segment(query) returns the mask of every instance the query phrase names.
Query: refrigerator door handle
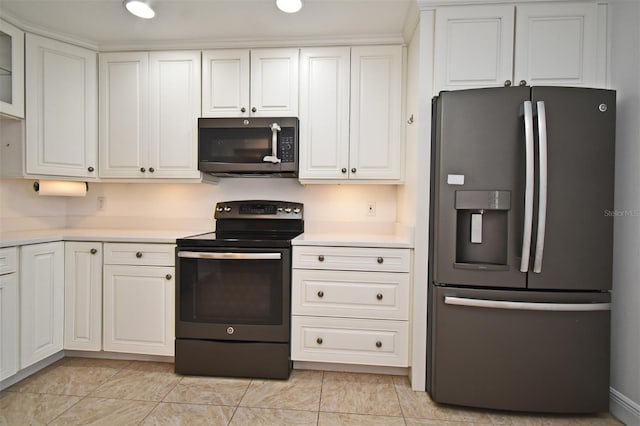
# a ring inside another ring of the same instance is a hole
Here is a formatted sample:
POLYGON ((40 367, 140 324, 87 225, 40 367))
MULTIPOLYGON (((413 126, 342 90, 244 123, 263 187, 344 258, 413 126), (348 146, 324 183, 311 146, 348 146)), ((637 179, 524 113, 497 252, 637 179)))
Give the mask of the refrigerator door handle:
POLYGON ((530 302, 520 302, 496 300, 475 299, 446 296, 443 302, 448 305, 453 305, 471 307, 516 310, 541 311, 572 312, 603 311, 611 311, 611 303, 552 303, 530 302))
POLYGON ((526 163, 525 174, 525 202, 522 253, 520 269, 521 272, 528 272, 530 260, 531 239, 533 219, 534 172, 534 140, 533 117, 532 105, 531 101, 524 101, 524 119, 526 163))
POLYGON ((538 201, 538 220, 537 227, 536 246, 533 269, 533 273, 541 273, 545 238, 546 215, 547 205, 548 166, 547 159, 547 135, 546 112, 544 101, 537 101, 538 125, 539 147, 539 178, 538 201))

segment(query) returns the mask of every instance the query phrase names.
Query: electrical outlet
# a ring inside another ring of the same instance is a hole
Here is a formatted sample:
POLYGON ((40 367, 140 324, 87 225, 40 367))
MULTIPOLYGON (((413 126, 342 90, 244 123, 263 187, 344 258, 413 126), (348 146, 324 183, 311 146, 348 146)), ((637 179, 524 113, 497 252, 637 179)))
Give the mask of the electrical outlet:
POLYGON ((370 216, 375 216, 376 214, 376 203, 374 202, 368 202, 367 205, 367 215, 370 216))
POLYGON ((105 201, 106 203, 105 197, 99 196, 101 197, 97 197, 97 210, 99 211, 103 211, 105 207, 105 201))

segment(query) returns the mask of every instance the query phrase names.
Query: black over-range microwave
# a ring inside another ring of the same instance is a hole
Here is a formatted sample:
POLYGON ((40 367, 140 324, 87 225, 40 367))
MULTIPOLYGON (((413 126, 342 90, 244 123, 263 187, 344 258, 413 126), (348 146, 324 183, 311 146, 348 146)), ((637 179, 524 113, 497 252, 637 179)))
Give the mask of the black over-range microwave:
POLYGON ((218 176, 264 176, 297 177, 298 171, 298 137, 299 120, 295 117, 279 117, 273 118, 258 117, 254 118, 198 118, 199 135, 198 150, 199 155, 198 168, 202 172, 218 176))

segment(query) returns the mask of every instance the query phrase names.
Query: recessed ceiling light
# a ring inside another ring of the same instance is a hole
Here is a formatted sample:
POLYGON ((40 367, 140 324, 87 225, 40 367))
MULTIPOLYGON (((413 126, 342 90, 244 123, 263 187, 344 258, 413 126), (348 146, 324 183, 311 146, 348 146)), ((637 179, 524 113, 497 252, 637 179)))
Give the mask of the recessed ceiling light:
POLYGON ((156 12, 152 9, 148 0, 125 0, 124 3, 127 10, 134 15, 138 17, 146 19, 150 19, 154 17, 156 12))
POLYGON ((284 12, 289 13, 294 13, 299 11, 302 7, 302 1, 300 0, 276 0, 276 4, 279 9, 284 12))

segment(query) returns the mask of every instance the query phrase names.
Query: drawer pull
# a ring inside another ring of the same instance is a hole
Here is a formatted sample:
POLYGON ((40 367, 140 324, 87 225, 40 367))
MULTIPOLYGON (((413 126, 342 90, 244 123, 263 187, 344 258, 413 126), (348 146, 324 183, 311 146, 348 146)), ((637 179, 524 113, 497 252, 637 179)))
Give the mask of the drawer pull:
POLYGON ((380 264, 382 264, 384 261, 383 257, 378 257, 377 259, 377 263, 380 264))
POLYGON ((170 274, 168 274, 165 276, 166 280, 170 280, 172 279, 172 275, 170 274))
POLYGON ((138 252, 135 254, 136 258, 141 258, 142 256, 142 252, 138 252))
POLYGON ((381 300, 383 299, 383 295, 382 293, 378 293, 376 296, 377 300, 381 300))
POLYGON ((319 336, 316 340, 317 344, 321 344, 323 343, 323 339, 320 337, 319 336))
POLYGON ((91 254, 95 254, 97 253, 97 249, 93 248, 91 250, 90 248, 90 252, 91 254))
POLYGON ((317 296, 320 298, 322 298, 324 296, 324 292, 321 290, 317 292, 317 296))
POLYGON ((382 346, 382 342, 380 341, 376 341, 376 344, 375 344, 377 348, 381 348, 382 346))
POLYGON ((325 259, 324 255, 319 255, 318 257, 318 261, 323 262, 325 259))

